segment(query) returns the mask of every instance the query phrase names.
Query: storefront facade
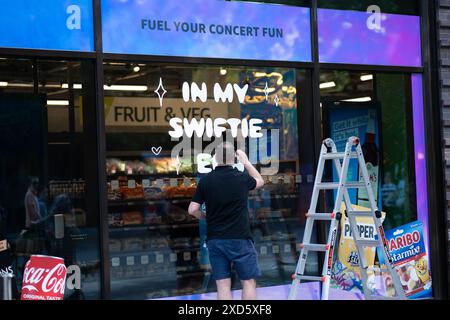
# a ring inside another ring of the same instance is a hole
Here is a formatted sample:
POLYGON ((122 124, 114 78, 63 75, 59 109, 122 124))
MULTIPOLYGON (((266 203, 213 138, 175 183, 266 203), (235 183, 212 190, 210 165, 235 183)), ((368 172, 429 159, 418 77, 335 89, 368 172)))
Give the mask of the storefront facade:
MULTIPOLYGON (((429 36, 435 9, 422 1, 337 1, 191 1, 188 8, 179 1, 57 0, 43 8, 20 1, 10 2, 0 16, 3 25, 0 37, 0 101, 3 154, 0 162, 2 230, 11 245, 12 265, 19 287, 24 265, 31 253, 61 256, 82 277, 67 287, 66 299, 147 299, 180 297, 203 298, 215 290, 205 246, 205 224, 189 217, 186 210, 199 178, 211 167, 206 157, 214 149, 214 123, 209 131, 193 125, 193 119, 210 119, 232 126, 230 119, 240 119, 238 145, 246 149, 266 180, 265 188, 250 195, 249 202, 252 230, 262 269, 259 286, 273 291, 266 298, 283 299, 297 260, 322 139, 332 137, 340 149, 348 136, 359 135, 366 149, 378 205, 386 214, 384 225, 387 231, 415 221, 420 222, 432 280, 432 297, 447 298, 447 277, 446 216, 440 140, 440 113, 433 87, 433 47, 429 36), (261 127, 262 137, 252 136, 252 120, 261 127), (22 12, 18 17, 7 12, 22 12)), ((357 279, 346 276, 350 283, 344 284, 342 271, 336 270, 335 287, 357 290, 357 279)), ((337 265, 345 269, 352 257, 352 251, 336 251, 337 265)), ((322 260, 318 255, 306 266, 309 273, 318 273, 322 260)), ((334 194, 323 193, 320 206, 331 211, 334 194)), ((351 193, 353 203, 365 206, 364 193, 351 193)), ((323 240, 327 230, 321 227, 314 231, 314 238, 323 240)), ((344 232, 340 240, 343 248, 347 236, 344 232)), ((409 284, 412 290, 419 290, 416 283, 409 284)), ((358 179, 357 166, 351 172, 358 179)), ((240 287, 233 277, 233 288, 240 287)))

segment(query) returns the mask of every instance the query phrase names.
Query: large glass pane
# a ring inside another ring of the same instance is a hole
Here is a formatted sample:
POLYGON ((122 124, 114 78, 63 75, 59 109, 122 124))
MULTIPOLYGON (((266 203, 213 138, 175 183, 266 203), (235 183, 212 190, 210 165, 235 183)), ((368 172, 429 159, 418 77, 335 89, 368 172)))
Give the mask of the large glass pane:
POLYGON ((63 257, 67 267, 72 266, 69 270, 70 279, 65 292, 65 299, 100 298, 100 267, 97 211, 86 203, 87 160, 90 155, 85 152, 86 137, 82 117, 81 107, 86 96, 87 85, 83 87, 82 62, 76 61, 53 61, 0 58, 0 142, 2 146, 2 155, 0 159, 0 207, 2 212, 0 223, 2 234, 9 242, 10 247, 5 256, 11 265, 16 279, 15 294, 19 293, 25 264, 31 256, 36 254, 63 257), (73 83, 73 89, 69 89, 68 83, 73 83))
MULTIPOLYGON (((339 147, 343 147, 347 138, 352 134, 360 135, 363 143, 367 140, 374 144, 372 154, 365 153, 367 161, 371 161, 373 166, 374 191, 379 207, 387 212, 386 220, 384 226, 389 229, 417 219, 415 188, 414 157, 411 110, 411 76, 406 74, 374 74, 362 72, 331 71, 321 73, 321 101, 323 114, 325 122, 325 136, 335 135, 339 147), (350 120, 361 115, 361 121, 355 124, 350 120)), ((367 206, 364 196, 357 196, 355 191, 350 193, 355 202, 367 206)))
MULTIPOLYGON (((341 152, 349 136, 359 136, 377 207, 385 214, 382 218, 386 236, 396 269, 407 296, 414 298, 430 297, 432 295, 427 243, 428 226, 426 198, 426 182, 424 178, 423 120, 419 115, 423 106, 422 82, 410 74, 339 71, 323 71, 321 75, 321 106, 324 125, 324 136, 333 138, 341 152), (414 235, 415 241, 401 239, 411 239, 414 235)), ((341 224, 340 244, 334 269, 333 280, 342 289, 348 290, 352 289, 357 290, 361 279, 358 268, 358 258, 356 249, 346 221, 341 224)), ((368 239, 374 238, 377 232, 374 228, 372 218, 358 218, 360 237, 368 239)), ((370 208, 366 189, 350 189, 349 194, 352 205, 370 208)), ((361 175, 358 163, 349 166, 348 179, 352 181, 360 180, 361 175)), ((382 259, 375 259, 375 254, 367 248, 364 253, 370 264, 383 264, 382 259)), ((380 281, 384 287, 388 287, 388 277, 384 274, 376 274, 373 281, 380 281)), ((331 207, 334 201, 334 194, 329 192, 326 203, 331 207)), ((329 167, 328 176, 336 178, 336 172, 329 167)), ((379 292, 385 294, 381 286, 379 292)))
MULTIPOLYGON (((105 66, 106 131, 111 270, 112 298, 137 299, 154 298, 206 293, 217 290, 211 276, 207 252, 204 246, 206 225, 190 217, 186 211, 202 171, 196 157, 200 153, 211 154, 216 139, 172 139, 168 133, 172 129, 169 122, 176 117, 183 119, 248 119, 257 118, 263 120, 262 128, 268 132, 259 141, 259 148, 256 139, 236 139, 245 146, 257 168, 261 169, 266 182, 265 188, 251 193, 248 204, 253 233, 263 275, 259 281, 261 287, 288 284, 298 256, 297 245, 301 239, 306 208, 310 203, 299 197, 309 197, 311 166, 303 166, 299 159, 299 140, 298 111, 305 100, 301 95, 307 95, 309 82, 307 72, 283 68, 210 67, 206 66, 164 65, 114 62, 107 62, 105 66), (233 100, 219 100, 214 88, 220 86, 224 91, 228 83, 233 100), (247 85, 247 89, 241 97, 236 93, 247 85), (197 87, 186 100, 187 89, 197 87), (199 90, 206 94, 193 97, 199 90), (175 151, 183 145, 182 152, 175 151)), ((312 273, 317 272, 317 261, 313 257, 306 269, 312 273)), ((233 289, 241 287, 233 273, 233 289)), ((284 289, 279 289, 278 294, 285 294, 284 289)))

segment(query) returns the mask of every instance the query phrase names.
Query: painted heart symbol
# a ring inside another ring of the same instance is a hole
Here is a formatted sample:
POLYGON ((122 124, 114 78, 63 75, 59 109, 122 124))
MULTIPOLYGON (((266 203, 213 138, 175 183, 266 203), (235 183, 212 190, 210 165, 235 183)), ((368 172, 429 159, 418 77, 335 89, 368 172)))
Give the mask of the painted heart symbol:
POLYGON ((162 147, 160 146, 158 147, 152 147, 151 150, 153 153, 153 154, 157 156, 158 155, 159 155, 162 150, 162 147))

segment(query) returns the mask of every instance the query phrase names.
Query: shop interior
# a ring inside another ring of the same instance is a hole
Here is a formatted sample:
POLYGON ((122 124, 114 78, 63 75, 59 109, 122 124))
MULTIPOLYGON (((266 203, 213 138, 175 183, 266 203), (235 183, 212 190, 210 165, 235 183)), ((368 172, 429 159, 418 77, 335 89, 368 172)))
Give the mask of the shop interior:
MULTIPOLYGON (((262 287, 289 283, 298 255, 296 248, 302 236, 304 218, 300 213, 306 210, 309 187, 306 182, 311 178, 311 163, 302 163, 301 150, 312 146, 302 146, 299 140, 298 111, 308 100, 298 97, 297 90, 308 86, 308 72, 293 69, 273 68, 253 68, 229 66, 207 66, 165 65, 123 62, 104 62, 106 85, 117 84, 129 90, 119 92, 105 91, 106 113, 106 129, 109 227, 111 266, 111 290, 113 298, 159 298, 192 294, 201 294, 216 290, 211 276, 205 243, 205 224, 188 216, 187 208, 200 176, 194 158, 209 142, 202 141, 199 148, 193 141, 187 148, 193 151, 190 157, 180 156, 180 164, 172 153, 177 141, 171 141, 167 115, 191 118, 197 113, 197 120, 203 113, 205 118, 258 118, 264 121, 262 127, 268 130, 279 129, 279 156, 268 155, 269 141, 260 142, 258 167, 264 166, 264 157, 276 162, 277 172, 263 175, 266 180, 264 188, 251 194, 249 204, 252 227, 256 246, 261 258, 262 277, 259 282, 262 287), (249 84, 244 103, 234 100, 228 103, 214 102, 213 86, 218 83, 224 88, 229 83, 242 85, 249 84), (206 84, 208 91, 206 102, 183 102, 182 92, 183 82, 206 84), (161 107, 157 94, 160 80, 166 92, 161 107), (125 121, 122 115, 123 107, 132 108, 134 114, 125 121), (144 117, 142 111, 152 107, 152 116, 144 117), (309 172, 308 177, 300 172, 309 172)), ((309 272, 318 273, 317 261, 313 259, 308 268, 309 272)), ((233 288, 239 288, 239 282, 233 274, 233 288)))
MULTIPOLYGON (((42 254, 63 257, 67 266, 74 265, 78 266, 81 277, 81 287, 67 288, 66 299, 100 298, 100 267, 98 227, 99 219, 91 199, 85 195, 92 184, 90 179, 93 175, 89 162, 86 131, 79 102, 83 103, 83 98, 88 96, 83 73, 87 62, 7 58, 0 56, 0 139, 3 150, 0 160, 0 205, 2 214, 0 225, 4 228, 13 253, 13 266, 16 270, 16 278, 20 287, 25 263, 32 254, 42 254), (25 198, 29 191, 40 205, 32 214, 25 209, 25 198), (37 223, 26 230, 28 218, 37 223)), ((90 113, 85 111, 85 117, 90 113)))

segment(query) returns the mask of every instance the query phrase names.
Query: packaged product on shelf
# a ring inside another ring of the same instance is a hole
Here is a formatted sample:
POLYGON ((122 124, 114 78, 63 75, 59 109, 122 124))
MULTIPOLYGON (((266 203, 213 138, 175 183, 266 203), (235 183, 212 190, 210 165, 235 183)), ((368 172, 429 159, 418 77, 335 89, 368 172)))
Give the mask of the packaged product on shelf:
POLYGON ((169 222, 172 223, 176 223, 185 222, 187 219, 187 213, 183 211, 170 211, 168 214, 169 222))
POLYGON ((164 197, 164 194, 161 188, 150 186, 152 187, 147 187, 143 188, 144 196, 145 199, 148 200, 155 200, 160 199, 164 197))
POLYGON ((151 159, 152 165, 154 166, 156 173, 168 173, 170 172, 169 167, 170 163, 169 162, 171 158, 153 158, 155 159, 151 159))
POLYGON ((256 219, 263 220, 268 218, 271 214, 272 209, 269 207, 261 207, 256 210, 256 219))
POLYGON ((167 186, 163 188, 164 194, 165 194, 167 198, 181 198, 192 197, 195 193, 196 187, 194 186, 190 186, 179 185, 175 186, 167 186))
POLYGON ((156 206, 154 205, 148 205, 144 210, 144 224, 160 224, 162 223, 162 219, 160 215, 158 215, 158 210, 156 206))
POLYGON ((122 200, 123 198, 123 196, 120 190, 113 190, 109 188, 108 189, 108 195, 107 193, 108 200, 115 201, 122 200))
POLYGON ((129 212, 126 212, 122 213, 122 217, 123 223, 124 226, 131 225, 139 225, 143 224, 143 217, 141 212, 139 211, 133 211, 129 212))
POLYGON ((190 248, 191 246, 191 238, 189 237, 178 237, 180 238, 176 238, 172 239, 172 244, 171 242, 172 247, 177 248, 190 248))
POLYGON ((156 236, 158 237, 147 238, 145 239, 144 244, 144 245, 146 249, 161 249, 168 248, 169 246, 169 240, 164 236, 156 236))
POLYGON ((122 242, 120 240, 116 239, 110 239, 109 242, 109 251, 114 252, 120 252, 122 249, 122 242))
POLYGON ((123 226, 123 222, 122 215, 119 213, 110 213, 108 216, 108 223, 110 227, 119 227, 123 226))
POLYGON ((122 193, 125 200, 129 200, 144 199, 144 190, 142 186, 142 185, 137 184, 136 183, 134 188, 129 188, 127 184, 127 186, 120 187, 120 192, 122 193))
POLYGON ((144 240, 141 238, 136 237, 133 237, 129 238, 125 238, 123 241, 123 245, 122 250, 125 251, 131 251, 135 250, 136 251, 140 251, 144 249, 144 240))

